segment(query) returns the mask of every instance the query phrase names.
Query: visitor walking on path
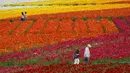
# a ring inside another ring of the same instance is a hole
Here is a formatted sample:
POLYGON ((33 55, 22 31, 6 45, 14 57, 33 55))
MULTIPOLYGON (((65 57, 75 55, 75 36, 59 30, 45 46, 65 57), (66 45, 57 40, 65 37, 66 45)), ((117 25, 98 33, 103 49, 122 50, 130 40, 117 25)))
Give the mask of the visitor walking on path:
POLYGON ((86 65, 88 62, 90 57, 90 53, 89 49, 91 46, 89 43, 85 49, 84 53, 85 63, 86 65))
POLYGON ((74 64, 79 64, 80 60, 79 59, 79 50, 76 50, 76 51, 73 56, 74 62, 74 64))

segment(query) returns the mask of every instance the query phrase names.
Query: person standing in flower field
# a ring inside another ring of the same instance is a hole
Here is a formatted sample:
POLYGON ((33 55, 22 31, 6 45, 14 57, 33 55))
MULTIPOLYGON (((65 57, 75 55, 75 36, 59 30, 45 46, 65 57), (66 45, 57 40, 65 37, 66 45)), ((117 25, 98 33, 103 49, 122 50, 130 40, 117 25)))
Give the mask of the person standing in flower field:
POLYGON ((87 64, 89 60, 90 56, 90 52, 89 49, 91 46, 89 43, 85 49, 84 53, 85 63, 87 64))
POLYGON ((21 21, 25 21, 27 19, 26 16, 27 12, 25 12, 25 15, 22 11, 21 21))
POLYGON ((79 59, 79 50, 76 50, 76 51, 73 56, 74 62, 74 64, 79 64, 80 60, 79 59))
POLYGON ((27 14, 26 16, 27 12, 25 12, 25 21, 27 18, 27 14))

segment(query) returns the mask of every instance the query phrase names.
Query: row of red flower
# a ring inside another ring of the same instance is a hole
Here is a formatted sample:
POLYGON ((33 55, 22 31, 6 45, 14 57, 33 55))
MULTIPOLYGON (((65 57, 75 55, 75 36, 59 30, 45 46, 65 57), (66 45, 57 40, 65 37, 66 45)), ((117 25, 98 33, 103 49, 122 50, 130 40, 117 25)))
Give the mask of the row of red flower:
POLYGON ((76 72, 77 73, 89 72, 93 73, 97 72, 95 73, 100 73, 104 72, 105 73, 110 73, 108 72, 114 73, 116 72, 121 73, 125 72, 128 73, 130 70, 130 65, 128 64, 121 64, 109 63, 111 64, 106 64, 90 65, 82 64, 69 66, 66 64, 57 64, 49 66, 37 65, 27 65, 20 67, 16 66, 16 67, 0 68, 0 72, 3 73, 8 73, 6 72, 15 73, 29 73, 27 72, 32 73, 36 72, 41 73, 60 73, 58 72, 63 73, 71 73, 69 72, 74 73, 76 72))
MULTIPOLYGON (((48 46, 46 46, 42 48, 40 48, 33 50, 26 51, 22 52, 18 52, 16 53, 3 56, 0 56, 0 60, 2 61, 6 61, 14 58, 17 59, 22 60, 29 59, 31 57, 42 56, 46 57, 50 56, 48 57, 53 57, 55 55, 67 54, 67 52, 74 52, 75 48, 76 50, 78 46, 80 50, 81 49, 86 48, 84 47, 88 44, 86 43, 95 43, 91 45, 93 45, 94 46, 95 44, 96 43, 99 44, 97 48, 97 49, 101 47, 101 48, 108 48, 106 47, 111 46, 109 47, 111 50, 119 44, 121 44, 124 46, 127 45, 125 46, 129 45, 129 36, 130 34, 128 33, 119 33, 121 34, 117 34, 109 35, 101 36, 94 38, 84 39, 80 39, 72 41, 71 40, 69 41, 65 41, 67 42, 60 43, 56 45, 48 46), (38 54, 33 54, 36 53, 38 54), (124 44, 125 43, 127 44, 124 44)), ((123 47, 127 50, 128 46, 127 48, 123 47)), ((69 53, 68 55, 70 56, 69 53)), ((122 45, 118 45, 120 46, 122 45)), ((91 50, 93 50, 92 48, 91 50)), ((105 50, 107 49, 103 49, 105 50)))

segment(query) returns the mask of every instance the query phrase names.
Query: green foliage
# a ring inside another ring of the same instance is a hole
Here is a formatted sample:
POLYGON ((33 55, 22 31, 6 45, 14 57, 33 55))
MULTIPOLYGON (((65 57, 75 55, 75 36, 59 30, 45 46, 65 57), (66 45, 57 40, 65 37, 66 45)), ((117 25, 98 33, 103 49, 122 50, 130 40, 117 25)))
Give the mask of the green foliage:
POLYGON ((82 19, 86 22, 88 19, 89 18, 84 18, 82 19))
POLYGON ((44 61, 43 64, 45 66, 49 66, 54 63, 53 62, 53 61, 44 61))
POLYGON ((28 64, 36 64, 40 59, 41 58, 37 58, 35 59, 27 61, 30 63, 28 64))
POLYGON ((74 23, 77 19, 78 18, 72 18, 72 20, 74 23))
POLYGON ((11 60, 9 60, 6 62, 0 62, 0 66, 6 66, 4 67, 11 66, 22 66, 28 64, 37 64, 39 62, 40 58, 38 56, 37 58, 29 60, 19 61, 21 60, 17 61, 15 59, 11 60), (15 61, 17 62, 14 62, 15 61))
POLYGON ((5 63, 5 66, 14 66, 14 60, 9 60, 9 61, 5 63))
POLYGON ((29 48, 22 48, 20 51, 20 52, 25 51, 29 50, 27 49, 29 48))
POLYGON ((112 16, 111 16, 107 18, 110 20, 112 20, 112 16))
POLYGON ((11 19, 10 22, 14 22, 15 21, 11 19))
POLYGON ((66 63, 70 66, 73 65, 73 62, 68 62, 66 63))
POLYGON ((3 22, 5 20, 1 19, 0 18, 0 22, 3 22))
POLYGON ((112 60, 105 59, 101 59, 93 61, 93 64, 97 65, 98 64, 102 64, 115 63, 129 63, 130 62, 130 58, 124 58, 119 60, 111 59, 112 60))
POLYGON ((122 20, 124 20, 124 17, 120 16, 118 17, 122 20))
POLYGON ((96 20, 99 22, 101 19, 101 17, 97 17, 96 20))
POLYGON ((60 62, 60 58, 58 58, 54 60, 54 64, 58 64, 60 62))
POLYGON ((39 46, 33 46, 33 49, 41 48, 39 46))
POLYGON ((57 58, 57 59, 49 61, 44 61, 43 64, 45 66, 49 66, 53 64, 58 64, 60 62, 60 58, 57 58))

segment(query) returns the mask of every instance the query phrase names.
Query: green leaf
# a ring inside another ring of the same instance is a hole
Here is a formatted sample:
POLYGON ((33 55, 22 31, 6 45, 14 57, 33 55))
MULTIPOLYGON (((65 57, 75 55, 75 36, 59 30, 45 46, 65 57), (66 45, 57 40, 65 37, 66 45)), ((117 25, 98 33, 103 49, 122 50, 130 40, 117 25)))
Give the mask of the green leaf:
POLYGON ((82 19, 86 22, 88 19, 89 18, 84 18, 82 19))
POLYGON ((55 65, 56 64, 60 62, 60 58, 58 58, 54 60, 55 65))
POLYGON ((113 20, 112 19, 111 15, 110 17, 108 17, 109 20, 113 20))

